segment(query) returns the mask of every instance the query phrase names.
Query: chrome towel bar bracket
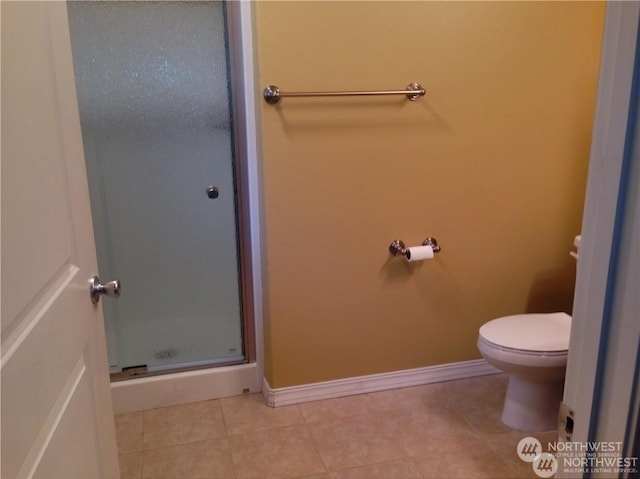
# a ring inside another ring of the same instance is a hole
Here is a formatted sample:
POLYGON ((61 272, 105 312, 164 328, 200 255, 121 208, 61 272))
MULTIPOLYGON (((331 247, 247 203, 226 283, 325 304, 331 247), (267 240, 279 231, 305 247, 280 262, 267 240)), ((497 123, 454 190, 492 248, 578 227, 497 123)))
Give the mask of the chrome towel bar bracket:
POLYGON ((426 91, 419 83, 413 82, 407 86, 405 90, 382 90, 360 91, 327 91, 305 92, 282 92, 276 85, 269 85, 264 89, 263 96, 266 102, 271 105, 279 103, 280 99, 286 97, 322 97, 345 96, 369 96, 392 95, 405 95, 411 102, 426 94, 426 91))

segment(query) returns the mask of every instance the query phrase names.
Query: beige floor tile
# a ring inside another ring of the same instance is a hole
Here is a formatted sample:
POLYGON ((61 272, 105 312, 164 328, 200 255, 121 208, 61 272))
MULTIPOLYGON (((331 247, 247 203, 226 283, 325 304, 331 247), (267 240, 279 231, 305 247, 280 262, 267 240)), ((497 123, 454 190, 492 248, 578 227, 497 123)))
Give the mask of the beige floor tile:
POLYGON ((226 432, 219 400, 205 401, 144 411, 143 436, 143 446, 145 450, 217 438, 226 436, 226 432))
POLYGON ((434 440, 429 452, 415 461, 424 479, 439 479, 443 478, 454 479, 486 478, 497 479, 514 479, 512 470, 488 445, 476 439, 462 438, 451 438, 442 441, 434 440))
POLYGON ((419 412, 411 410, 402 410, 390 411, 382 415, 382 420, 385 428, 396 443, 400 445, 407 456, 412 457, 430 457, 435 441, 455 441, 461 439, 477 440, 478 436, 476 432, 456 411, 449 408, 439 408, 433 407, 427 412, 419 412))
POLYGON ((456 408, 459 412, 472 426, 480 435, 493 434, 502 434, 519 433, 517 431, 504 424, 501 419, 502 411, 501 407, 497 408, 494 406, 488 405, 484 406, 475 404, 465 408, 456 408))
POLYGON ((115 416, 116 435, 119 454, 125 454, 142 450, 143 426, 143 412, 135 412, 133 413, 120 414, 115 416))
POLYGON ((483 376, 444 383, 443 395, 446 399, 473 427, 480 434, 507 434, 515 431, 503 423, 501 418, 508 377, 504 374, 483 376))
POLYGON ((369 414, 347 418, 308 424, 323 461, 330 471, 397 459, 405 457, 401 444, 397 442, 378 414, 369 414))
POLYGON ((295 425, 235 435, 229 437, 233 461, 237 477, 241 479, 265 479, 272 478, 276 479, 297 478, 321 474, 326 470, 309 431, 305 425, 295 425))
POLYGON ((234 479, 235 475, 232 462, 228 439, 225 437, 221 438, 145 451, 143 455, 143 479, 234 479))
POLYGON ((373 406, 368 395, 356 395, 345 397, 311 402, 300 404, 299 408, 306 422, 314 422, 339 418, 344 418, 373 412, 373 406))
POLYGON ((303 423, 304 419, 297 405, 273 408, 266 405, 261 394, 251 394, 221 399, 221 405, 228 434, 231 435, 303 423))
POLYGON ((414 461, 405 459, 364 466, 332 472, 328 475, 328 479, 421 479, 422 477, 414 461))
POLYGON ((132 453, 132 454, 119 455, 119 463, 120 467, 121 479, 142 479, 142 453, 132 453))
POLYGON ((381 411, 386 411, 396 409, 427 409, 434 406, 441 407, 446 407, 449 405, 443 395, 443 386, 439 383, 425 385, 384 391, 369 394, 369 397, 376 408, 381 411))
POLYGON ((508 380, 507 374, 496 374, 440 383, 442 388, 442 395, 446 402, 453 407, 464 408, 476 406, 490 406, 493 408, 502 408, 508 380))

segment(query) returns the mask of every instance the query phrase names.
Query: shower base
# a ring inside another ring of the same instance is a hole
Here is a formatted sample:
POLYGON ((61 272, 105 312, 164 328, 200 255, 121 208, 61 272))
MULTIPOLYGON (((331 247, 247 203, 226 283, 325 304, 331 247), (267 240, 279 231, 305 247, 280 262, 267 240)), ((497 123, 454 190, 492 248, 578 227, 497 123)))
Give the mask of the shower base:
POLYGON ((219 398, 261 391, 263 373, 256 363, 249 363, 231 366, 226 366, 165 374, 145 377, 111 383, 111 388, 114 413, 117 414, 219 398))

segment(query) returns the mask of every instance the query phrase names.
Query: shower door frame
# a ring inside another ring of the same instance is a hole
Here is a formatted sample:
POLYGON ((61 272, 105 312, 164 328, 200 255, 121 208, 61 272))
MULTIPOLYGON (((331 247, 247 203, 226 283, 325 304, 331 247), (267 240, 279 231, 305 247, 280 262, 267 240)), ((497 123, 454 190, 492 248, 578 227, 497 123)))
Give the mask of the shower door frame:
MULTIPOLYGON (((231 88, 232 128, 234 179, 236 190, 236 211, 237 239, 239 258, 242 335, 244 362, 256 362, 255 310, 253 298, 255 265, 253 259, 252 243, 259 242, 259 236, 252 241, 252 230, 259 232, 259 228, 253 228, 250 220, 252 210, 249 195, 251 189, 249 160, 251 147, 250 142, 255 143, 257 139, 257 131, 255 127, 249 129, 247 107, 256 107, 255 103, 247 103, 246 92, 250 87, 253 92, 253 78, 246 78, 244 64, 244 49, 247 38, 243 38, 244 33, 251 34, 251 19, 249 18, 249 32, 245 32, 247 25, 243 25, 243 18, 240 10, 242 2, 225 1, 225 6, 230 80, 231 88)), ((248 39, 252 43, 253 37, 248 39)), ((256 161, 253 167, 257 167, 256 161)))
POLYGON ((259 156, 258 126, 259 100, 256 95, 257 65, 254 54, 253 11, 254 7, 251 2, 237 2, 229 1, 225 4, 229 50, 229 70, 231 85, 231 93, 234 158, 234 180, 238 193, 236 199, 237 229, 241 296, 241 314, 243 338, 244 362, 235 365, 205 366, 164 371, 160 374, 150 373, 135 379, 112 382, 111 387, 114 410, 115 414, 261 391, 263 384, 263 318, 261 244, 261 189, 258 160, 259 156))

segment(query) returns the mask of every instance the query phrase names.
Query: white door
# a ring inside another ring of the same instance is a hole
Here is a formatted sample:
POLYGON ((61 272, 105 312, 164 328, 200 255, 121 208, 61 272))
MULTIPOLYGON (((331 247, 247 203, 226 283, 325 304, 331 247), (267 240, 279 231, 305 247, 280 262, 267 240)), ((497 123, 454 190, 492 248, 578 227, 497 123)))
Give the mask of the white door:
MULTIPOLYGON (((634 420, 634 389, 637 385, 638 340, 640 336, 639 313, 640 258, 638 254, 640 220, 639 173, 640 130, 635 131, 635 150, 627 150, 633 143, 634 133, 628 126, 638 114, 637 98, 632 94, 637 57, 640 8, 639 2, 610 2, 607 6, 597 105, 591 154, 574 304, 570 349, 564 395, 564 401, 574 413, 572 441, 582 443, 600 441, 631 441, 627 424, 634 420)), ((575 477, 559 470, 557 477, 575 477)), ((579 478, 586 471, 578 470, 579 478)), ((628 457, 627 450, 621 452, 628 457)))
POLYGON ((64 2, 4 2, 0 4, 2 43, 2 116, 1 333, 1 475, 3 479, 26 478, 67 479, 118 478, 119 474, 107 365, 102 309, 90 302, 88 281, 97 271, 95 250, 72 65, 66 7, 64 2))

